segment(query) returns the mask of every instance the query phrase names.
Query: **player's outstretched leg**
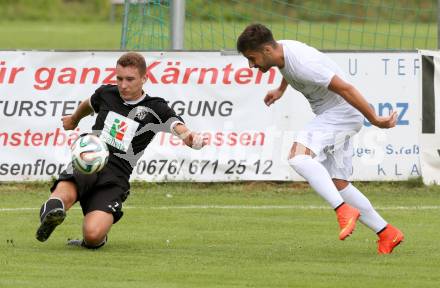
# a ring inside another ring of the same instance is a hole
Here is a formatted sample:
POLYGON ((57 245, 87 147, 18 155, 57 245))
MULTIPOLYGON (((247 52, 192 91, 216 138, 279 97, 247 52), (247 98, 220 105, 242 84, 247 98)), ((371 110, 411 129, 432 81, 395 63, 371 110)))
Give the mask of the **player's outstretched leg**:
POLYGON ((388 224, 382 231, 378 233, 379 239, 377 242, 378 244, 378 253, 381 254, 388 254, 392 253, 393 249, 399 245, 404 240, 404 236, 402 232, 398 229, 392 225, 388 224))
POLYGON ((42 206, 40 210, 40 219, 41 223, 36 233, 36 239, 42 242, 46 241, 50 236, 57 226, 61 224, 66 216, 66 213, 64 208, 64 204, 62 200, 58 198, 51 198, 45 202, 42 206))

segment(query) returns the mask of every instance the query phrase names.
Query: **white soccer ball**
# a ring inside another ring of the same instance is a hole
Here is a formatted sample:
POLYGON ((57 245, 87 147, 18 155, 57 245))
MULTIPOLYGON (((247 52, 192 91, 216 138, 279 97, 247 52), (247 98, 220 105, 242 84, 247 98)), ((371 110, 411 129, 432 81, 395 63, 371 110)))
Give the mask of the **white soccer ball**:
POLYGON ((74 168, 79 172, 85 174, 90 174, 95 173, 103 169, 108 161, 109 153, 106 143, 97 136, 90 134, 79 136, 71 146, 72 158, 72 163, 74 168))

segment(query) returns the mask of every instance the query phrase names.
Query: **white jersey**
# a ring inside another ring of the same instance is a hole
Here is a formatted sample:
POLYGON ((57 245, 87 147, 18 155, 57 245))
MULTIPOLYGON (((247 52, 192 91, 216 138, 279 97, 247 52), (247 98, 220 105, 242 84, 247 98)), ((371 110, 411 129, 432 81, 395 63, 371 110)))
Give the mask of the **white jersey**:
POLYGON ((334 61, 331 60, 328 56, 314 48, 300 42, 292 40, 281 40, 277 42, 282 45, 283 49, 285 65, 280 71, 286 81, 295 89, 300 92, 306 97, 310 104, 313 112, 318 115, 329 109, 338 105, 347 105, 356 111, 356 109, 349 104, 339 95, 328 89, 331 80, 336 74, 344 80, 344 74, 334 61))

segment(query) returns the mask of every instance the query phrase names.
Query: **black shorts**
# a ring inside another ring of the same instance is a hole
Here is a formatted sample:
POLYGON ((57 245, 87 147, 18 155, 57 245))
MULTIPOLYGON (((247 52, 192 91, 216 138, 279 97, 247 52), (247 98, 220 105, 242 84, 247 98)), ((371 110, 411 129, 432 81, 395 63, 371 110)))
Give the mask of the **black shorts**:
POLYGON ((104 169, 97 173, 86 175, 73 170, 69 167, 60 174, 58 179, 54 183, 51 188, 51 192, 53 192, 60 181, 69 181, 76 184, 78 195, 77 201, 79 201, 84 215, 92 211, 97 210, 107 212, 112 214, 114 219, 113 224, 119 221, 123 215, 122 208, 122 203, 125 201, 129 194, 130 185, 127 179, 120 176, 115 175, 107 165, 104 169))

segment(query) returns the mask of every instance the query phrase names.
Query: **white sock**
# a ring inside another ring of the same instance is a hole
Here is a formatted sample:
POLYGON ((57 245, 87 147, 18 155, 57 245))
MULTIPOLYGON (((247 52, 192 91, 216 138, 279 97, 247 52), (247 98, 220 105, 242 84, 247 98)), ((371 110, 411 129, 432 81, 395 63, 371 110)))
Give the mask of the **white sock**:
POLYGON ((346 203, 356 208, 360 211, 360 216, 359 220, 364 224, 371 229, 376 233, 380 232, 385 226, 386 228, 387 223, 376 211, 373 207, 369 200, 355 187, 351 183, 347 187, 339 191, 342 197, 346 203))
POLYGON ((344 201, 342 197, 336 188, 328 172, 322 164, 312 158, 308 155, 298 155, 288 160, 291 167, 300 175, 307 180, 307 181, 315 191, 331 205, 334 209, 341 205, 344 201))

